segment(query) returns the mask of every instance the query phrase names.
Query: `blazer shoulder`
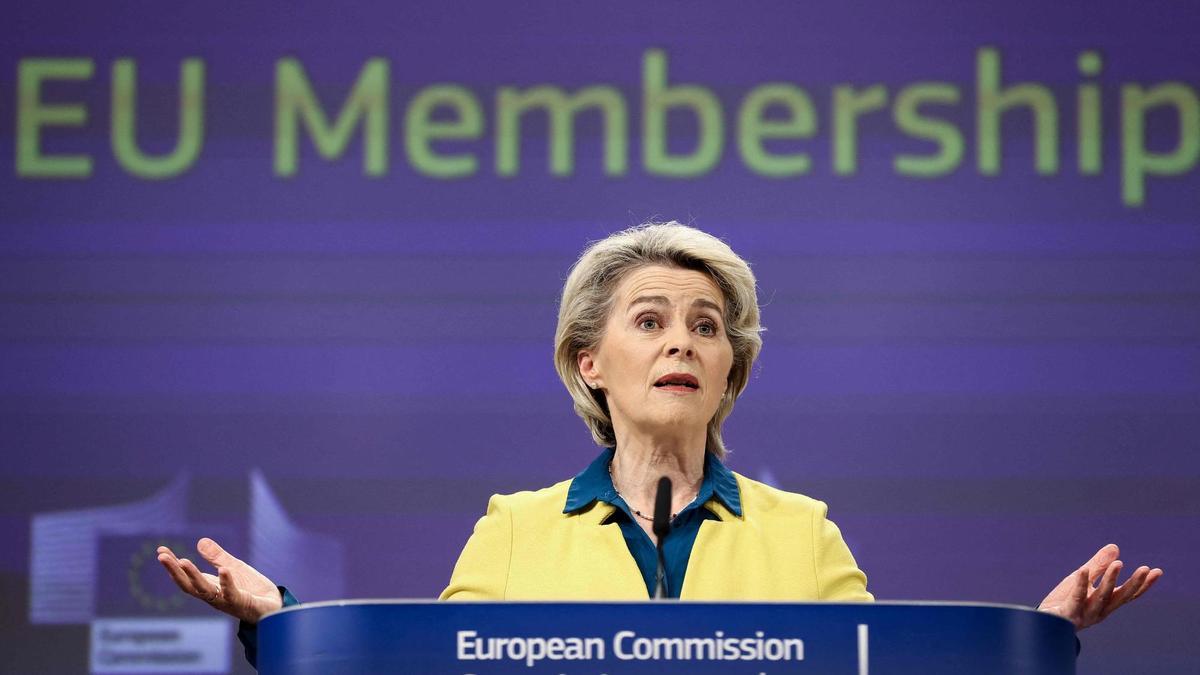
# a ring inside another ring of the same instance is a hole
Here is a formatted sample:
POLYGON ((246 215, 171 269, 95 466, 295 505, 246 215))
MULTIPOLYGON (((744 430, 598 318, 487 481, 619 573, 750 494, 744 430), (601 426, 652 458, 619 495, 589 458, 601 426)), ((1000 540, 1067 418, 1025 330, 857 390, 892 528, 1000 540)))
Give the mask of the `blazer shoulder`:
POLYGON ((801 494, 779 489, 733 471, 738 484, 744 513, 775 514, 794 516, 802 515, 810 516, 815 512, 825 513, 827 506, 823 501, 801 494))
POLYGON ((449 584, 441 595, 441 599, 471 600, 499 600, 511 597, 513 577, 522 578, 530 533, 544 533, 551 522, 551 514, 561 512, 570 482, 566 481, 540 490, 494 495, 489 500, 486 514, 479 519, 456 564, 449 584))
POLYGON ((568 491, 573 479, 568 479, 541 489, 521 491, 509 494, 497 494, 492 497, 492 501, 495 506, 519 515, 561 513, 565 505, 568 491))

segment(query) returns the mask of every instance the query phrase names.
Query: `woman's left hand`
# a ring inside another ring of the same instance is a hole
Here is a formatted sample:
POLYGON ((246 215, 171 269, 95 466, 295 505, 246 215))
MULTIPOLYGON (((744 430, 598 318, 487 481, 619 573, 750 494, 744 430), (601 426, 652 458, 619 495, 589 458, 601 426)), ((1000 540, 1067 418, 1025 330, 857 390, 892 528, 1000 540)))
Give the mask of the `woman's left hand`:
POLYGON ((1109 544, 1102 548, 1083 566, 1063 579, 1046 597, 1037 609, 1069 619, 1078 631, 1100 622, 1119 607, 1145 593, 1164 574, 1161 568, 1139 567, 1121 586, 1116 586, 1116 581, 1123 564, 1118 558, 1120 550, 1116 544, 1109 544), (1099 585, 1094 586, 1097 579, 1101 579, 1099 585))

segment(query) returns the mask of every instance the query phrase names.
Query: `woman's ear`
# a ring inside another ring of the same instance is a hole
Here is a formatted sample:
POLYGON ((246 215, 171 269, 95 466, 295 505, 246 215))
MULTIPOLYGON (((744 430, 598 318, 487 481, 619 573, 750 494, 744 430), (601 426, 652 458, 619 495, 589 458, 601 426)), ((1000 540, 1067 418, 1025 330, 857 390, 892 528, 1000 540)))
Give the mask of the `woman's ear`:
POLYGON ((599 369, 593 355, 588 350, 581 350, 578 354, 577 359, 577 363, 579 371, 584 381, 591 389, 596 389, 602 386, 599 369))

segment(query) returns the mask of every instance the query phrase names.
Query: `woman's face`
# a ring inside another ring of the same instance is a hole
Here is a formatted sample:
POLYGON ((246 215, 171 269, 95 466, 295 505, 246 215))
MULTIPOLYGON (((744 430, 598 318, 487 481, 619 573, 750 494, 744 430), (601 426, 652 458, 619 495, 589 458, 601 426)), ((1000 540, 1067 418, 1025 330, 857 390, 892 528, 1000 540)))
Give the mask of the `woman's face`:
POLYGON ((618 438, 624 430, 653 434, 699 434, 703 440, 708 421, 714 416, 726 389, 734 354, 724 326, 725 299, 716 284, 703 272, 652 264, 629 272, 619 283, 601 342, 596 349, 579 353, 579 370, 587 382, 597 384, 604 391, 618 438))

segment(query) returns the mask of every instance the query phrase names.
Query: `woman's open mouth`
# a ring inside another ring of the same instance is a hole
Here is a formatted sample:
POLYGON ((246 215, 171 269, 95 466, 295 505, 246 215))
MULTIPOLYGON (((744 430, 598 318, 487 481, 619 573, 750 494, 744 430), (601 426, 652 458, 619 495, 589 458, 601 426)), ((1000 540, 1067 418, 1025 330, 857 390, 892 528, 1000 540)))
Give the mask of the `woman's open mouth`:
POLYGON ((655 388, 666 391, 686 393, 696 391, 700 388, 698 380, 695 376, 684 373, 672 373, 660 377, 654 384, 655 388))

